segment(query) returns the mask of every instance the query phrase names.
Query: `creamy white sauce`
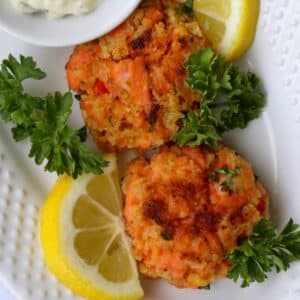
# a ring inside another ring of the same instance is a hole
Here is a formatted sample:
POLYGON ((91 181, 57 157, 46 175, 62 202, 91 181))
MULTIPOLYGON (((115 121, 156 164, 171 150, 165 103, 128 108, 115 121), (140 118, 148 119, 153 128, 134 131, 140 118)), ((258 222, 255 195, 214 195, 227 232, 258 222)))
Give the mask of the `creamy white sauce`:
POLYGON ((15 7, 22 12, 25 13, 48 12, 46 13, 52 18, 57 18, 62 17, 68 15, 78 15, 85 14, 95 9, 99 4, 102 0, 10 0, 15 7))

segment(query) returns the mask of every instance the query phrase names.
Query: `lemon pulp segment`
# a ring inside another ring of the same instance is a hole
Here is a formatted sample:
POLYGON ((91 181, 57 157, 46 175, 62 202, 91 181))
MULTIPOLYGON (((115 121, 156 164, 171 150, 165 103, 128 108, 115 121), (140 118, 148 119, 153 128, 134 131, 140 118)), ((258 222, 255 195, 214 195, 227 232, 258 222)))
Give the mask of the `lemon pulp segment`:
POLYGON ((41 240, 45 261, 49 269, 57 278, 74 292, 86 299, 93 300, 110 300, 119 299, 130 300, 140 299, 143 294, 138 277, 138 273, 135 261, 132 255, 129 243, 124 231, 122 220, 122 211, 121 194, 118 181, 116 162, 115 157, 110 157, 110 167, 106 169, 103 175, 84 175, 75 180, 67 176, 60 177, 45 203, 41 213, 40 227, 41 231, 41 240))
POLYGON ((255 37, 260 8, 260 0, 194 0, 194 10, 197 20, 217 51, 225 56, 229 60, 233 60, 238 58, 245 53, 252 43, 255 37))

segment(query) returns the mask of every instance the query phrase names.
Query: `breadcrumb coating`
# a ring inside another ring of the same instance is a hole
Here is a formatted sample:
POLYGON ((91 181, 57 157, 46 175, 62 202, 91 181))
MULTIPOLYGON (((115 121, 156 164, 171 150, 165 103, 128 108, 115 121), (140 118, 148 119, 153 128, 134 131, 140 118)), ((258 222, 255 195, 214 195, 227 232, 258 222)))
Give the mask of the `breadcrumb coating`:
POLYGON ((180 288, 195 288, 204 287, 216 279, 227 275, 230 265, 223 257, 250 234, 254 225, 263 217, 268 216, 268 195, 263 186, 257 181, 250 164, 233 150, 222 145, 215 151, 202 147, 195 148, 171 146, 165 146, 149 160, 138 158, 128 165, 126 175, 122 186, 125 199, 124 210, 124 217, 127 234, 132 238, 132 249, 139 266, 140 272, 151 278, 163 278, 180 288))
POLYGON ((174 0, 156 0, 154 1, 144 1, 128 19, 112 32, 94 41, 76 47, 66 67, 68 81, 70 88, 81 95, 81 105, 82 113, 88 128, 98 144, 106 150, 113 151, 120 151, 128 149, 136 149, 143 151, 162 145, 179 129, 179 122, 183 113, 201 101, 201 95, 191 90, 185 82, 187 74, 184 64, 190 53, 202 48, 210 47, 210 43, 203 34, 198 24, 191 15, 180 15, 175 11, 179 4, 174 0))

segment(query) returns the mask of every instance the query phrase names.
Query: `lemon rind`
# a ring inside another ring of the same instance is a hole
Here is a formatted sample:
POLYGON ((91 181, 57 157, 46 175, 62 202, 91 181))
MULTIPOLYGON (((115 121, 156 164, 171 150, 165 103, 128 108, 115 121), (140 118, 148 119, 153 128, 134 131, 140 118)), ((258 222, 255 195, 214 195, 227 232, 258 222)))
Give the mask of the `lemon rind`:
POLYGON ((83 277, 78 269, 71 262, 65 254, 64 243, 64 238, 61 233, 62 231, 60 227, 63 223, 53 221, 60 219, 61 213, 66 197, 70 196, 70 192, 76 183, 73 179, 67 176, 63 176, 58 179, 57 183, 49 195, 41 212, 40 225, 40 236, 46 264, 51 272, 66 286, 70 288, 73 292, 89 300, 117 300, 133 300, 140 299, 143 295, 143 291, 139 283, 138 275, 130 281, 131 285, 127 283, 127 287, 126 291, 116 291, 112 294, 105 291, 94 285, 92 281, 83 277), (48 231, 50 225, 52 230, 48 231), (60 240, 60 243, 56 242, 60 240))

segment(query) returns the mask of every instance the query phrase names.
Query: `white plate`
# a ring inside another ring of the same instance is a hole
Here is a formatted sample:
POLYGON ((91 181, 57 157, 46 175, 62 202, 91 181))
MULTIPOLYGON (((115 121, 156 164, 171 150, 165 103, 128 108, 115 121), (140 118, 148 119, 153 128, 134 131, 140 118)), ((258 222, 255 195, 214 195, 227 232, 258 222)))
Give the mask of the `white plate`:
POLYGON ((59 19, 49 19, 44 14, 26 15, 19 12, 14 9, 9 0, 0 0, 0 28, 22 40, 37 45, 53 47, 69 46, 91 40, 109 31, 123 21, 134 9, 141 0, 103 0, 97 8, 91 13, 81 16, 70 16, 59 19))
MULTIPOLYGON (((262 15, 255 44, 244 60, 244 64, 251 67, 262 79, 262 84, 268 96, 268 106, 260 119, 252 123, 248 129, 231 133, 227 138, 227 143, 235 147, 253 163, 256 172, 270 191, 272 198, 272 217, 280 227, 291 216, 300 224, 300 206, 299 202, 300 188, 300 39, 300 0, 262 0, 262 15)), ((43 263, 38 238, 38 218, 39 208, 55 179, 54 175, 46 174, 27 157, 28 143, 18 144, 12 142, 8 128, 0 123, 0 273, 13 292, 23 300, 73 300, 78 298, 57 282, 48 272, 43 263)), ((269 280, 262 284, 255 284, 247 289, 240 289, 238 284, 234 284, 228 280, 221 280, 214 284, 211 291, 189 290, 179 290, 162 281, 142 280, 147 300, 251 300, 255 299, 274 300, 300 300, 300 263, 294 265, 287 273, 271 274, 269 280)), ((28 90, 38 94, 46 94, 50 91, 66 89, 64 67, 71 49, 67 48, 56 50, 28 46, 0 32, 0 59, 6 57, 9 53, 31 55, 36 58, 40 66, 47 71, 48 77, 38 85, 29 83, 28 90)), ((81 119, 75 102, 75 112, 72 119, 72 124, 80 125, 81 119)))

